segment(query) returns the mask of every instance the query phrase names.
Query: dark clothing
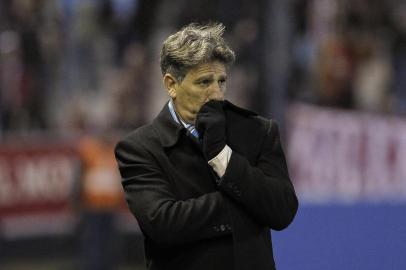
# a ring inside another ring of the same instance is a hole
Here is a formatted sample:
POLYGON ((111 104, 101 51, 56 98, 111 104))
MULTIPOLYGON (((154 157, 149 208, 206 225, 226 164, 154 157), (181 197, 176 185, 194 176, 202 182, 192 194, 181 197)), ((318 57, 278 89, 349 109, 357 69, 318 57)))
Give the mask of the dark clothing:
POLYGON ((145 238, 145 254, 148 269, 157 270, 165 269, 216 270, 250 270, 275 269, 272 251, 270 228, 276 230, 282 230, 291 223, 297 210, 298 203, 293 186, 289 178, 285 159, 280 143, 277 123, 240 108, 226 101, 225 106, 227 144, 233 151, 226 172, 220 180, 205 160, 198 142, 187 133, 186 129, 173 120, 166 105, 151 125, 144 126, 131 133, 116 146, 116 156, 122 177, 122 182, 129 207, 137 219, 145 238))
POLYGON ((119 246, 120 242, 119 235, 115 228, 115 215, 110 211, 86 211, 83 216, 81 229, 82 269, 85 270, 109 270, 116 269, 118 255, 120 254, 119 246))

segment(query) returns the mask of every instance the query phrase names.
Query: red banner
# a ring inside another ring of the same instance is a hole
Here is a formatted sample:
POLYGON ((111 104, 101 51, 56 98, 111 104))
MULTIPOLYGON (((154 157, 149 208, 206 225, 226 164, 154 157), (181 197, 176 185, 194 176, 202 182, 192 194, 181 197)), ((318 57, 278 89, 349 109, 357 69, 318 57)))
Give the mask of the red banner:
MULTIPOLYGON (((71 210, 73 205, 79 206, 79 187, 81 183, 81 170, 83 163, 77 150, 78 146, 73 143, 66 142, 54 143, 42 143, 38 141, 32 140, 28 143, 7 143, 0 144, 0 237, 4 237, 9 239, 28 236, 72 233, 79 219, 78 213, 71 210)), ((133 232, 138 230, 136 221, 123 201, 123 205, 116 212, 120 230, 133 232)))
POLYGON ((9 238, 40 233, 63 233, 69 231, 73 228, 74 220, 71 209, 73 188, 78 176, 80 162, 73 144, 31 143, 8 143, 0 146, 0 233, 9 238))
POLYGON ((288 156, 291 175, 298 193, 303 201, 314 202, 339 201, 343 202, 364 201, 406 201, 406 120, 401 118, 340 110, 336 110, 297 104, 290 107, 288 117, 288 156))
POLYGON ((68 145, 6 145, 0 146, 0 216, 13 215, 25 213, 34 213, 38 211, 62 211, 68 206, 72 192, 75 179, 75 175, 78 171, 79 161, 72 146, 68 145))

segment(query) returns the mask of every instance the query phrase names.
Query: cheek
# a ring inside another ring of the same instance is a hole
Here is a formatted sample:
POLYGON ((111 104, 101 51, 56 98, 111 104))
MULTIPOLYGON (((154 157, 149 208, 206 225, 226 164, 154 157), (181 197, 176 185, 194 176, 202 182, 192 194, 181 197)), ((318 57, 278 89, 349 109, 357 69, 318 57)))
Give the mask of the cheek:
POLYGON ((190 105, 195 106, 200 106, 207 98, 209 94, 208 91, 197 88, 192 88, 194 89, 191 89, 185 93, 190 105))

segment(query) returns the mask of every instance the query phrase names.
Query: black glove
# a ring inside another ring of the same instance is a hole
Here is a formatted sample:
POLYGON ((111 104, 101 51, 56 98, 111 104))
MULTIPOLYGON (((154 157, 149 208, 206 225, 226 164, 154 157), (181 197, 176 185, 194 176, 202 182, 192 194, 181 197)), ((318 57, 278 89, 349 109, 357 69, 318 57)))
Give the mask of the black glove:
POLYGON ((201 143, 203 152, 207 160, 210 160, 220 153, 221 150, 225 147, 226 143, 226 122, 224 113, 223 108, 223 101, 211 100, 203 105, 197 115, 195 127, 199 133, 199 139, 201 143))

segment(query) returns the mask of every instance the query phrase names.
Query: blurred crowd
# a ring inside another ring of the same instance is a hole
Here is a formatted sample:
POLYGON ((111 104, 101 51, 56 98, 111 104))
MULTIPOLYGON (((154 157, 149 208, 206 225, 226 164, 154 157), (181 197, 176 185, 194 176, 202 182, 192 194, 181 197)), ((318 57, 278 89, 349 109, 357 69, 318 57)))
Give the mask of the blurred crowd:
POLYGON ((402 114, 406 114, 406 2, 401 0, 380 1, 376 0, 304 0, 295 2, 293 15, 295 23, 295 28, 293 34, 292 59, 292 68, 289 93, 292 98, 306 101, 322 105, 369 111, 402 114))
MULTIPOLYGON (((202 9, 211 9, 204 0, 194 4, 193 8, 184 1, 174 1, 169 4, 163 1, 121 0, 64 0, 58 1, 38 0, 7 0, 0 3, 0 135, 33 133, 34 132, 49 131, 53 134, 85 131, 96 132, 114 129, 124 130, 137 127, 153 117, 166 97, 161 84, 159 70, 159 47, 164 37, 180 26, 194 20, 205 21, 211 18, 210 13, 200 14, 202 9)), ((244 56, 244 51, 250 51, 250 47, 240 48, 255 41, 257 33, 256 23, 252 18, 257 17, 257 7, 240 9, 244 5, 248 5, 248 1, 236 1, 240 2, 226 18, 218 18, 229 26, 235 26, 235 31, 228 35, 241 54, 235 70, 236 78, 232 95, 243 102, 249 98, 242 90, 255 79, 241 80, 243 72, 238 66, 250 71, 243 59, 251 59, 250 55, 244 56), (235 23, 230 23, 232 16, 237 16, 241 19, 235 23)), ((229 5, 229 0, 211 4, 212 12, 219 5, 229 5)))
POLYGON ((130 124, 137 125, 143 118, 146 94, 146 72, 148 68, 148 54, 143 44, 145 37, 140 29, 144 25, 136 22, 140 8, 135 1, 52 1, 8 0, 0 2, 0 118, 0 131, 15 133, 48 130, 55 131, 79 131, 85 129, 106 129, 118 124, 120 129, 130 124))
MULTIPOLYGON (((259 88, 259 73, 266 74, 261 68, 260 62, 262 58, 257 49, 260 45, 265 13, 261 6, 267 1, 260 1, 255 5, 246 0, 196 1, 192 4, 184 0, 165 1, 153 0, 5 0, 0 2, 0 135, 49 131, 53 134, 70 132, 97 131, 109 129, 131 129, 150 120, 159 109, 166 97, 161 84, 159 70, 159 47, 164 37, 180 26, 192 21, 206 21, 214 18, 224 23, 227 29, 226 38, 237 52, 237 61, 228 87, 230 99, 243 106, 255 107, 255 97, 259 88)), ((406 113, 406 3, 401 0, 380 1, 376 0, 295 0, 285 2, 290 4, 292 29, 285 28, 291 31, 291 60, 287 94, 291 100, 299 100, 329 106, 402 114, 406 113)))

